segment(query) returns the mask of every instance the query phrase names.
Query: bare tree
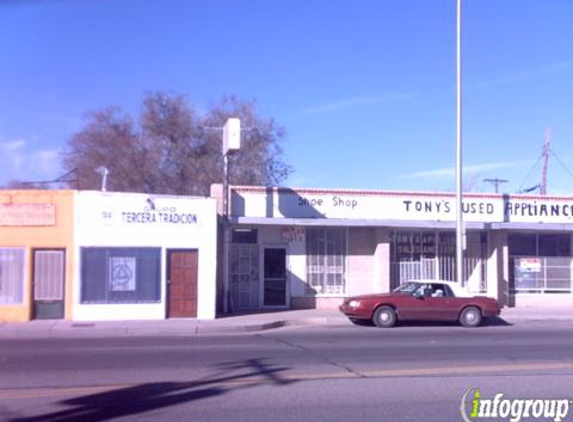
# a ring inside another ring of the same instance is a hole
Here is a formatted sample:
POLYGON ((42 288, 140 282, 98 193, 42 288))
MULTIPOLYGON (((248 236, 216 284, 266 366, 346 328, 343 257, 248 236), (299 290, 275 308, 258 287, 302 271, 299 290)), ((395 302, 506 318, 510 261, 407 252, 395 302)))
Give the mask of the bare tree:
POLYGON ((212 183, 221 182, 222 172, 221 129, 228 117, 239 117, 243 128, 241 150, 231 155, 230 178, 232 184, 257 185, 280 185, 293 170, 284 162, 281 145, 285 138, 285 131, 272 119, 265 118, 259 115, 255 102, 242 101, 233 96, 224 97, 202 114, 190 106, 184 96, 158 92, 145 95, 137 126, 132 118, 116 107, 87 114, 85 127, 70 138, 63 153, 63 166, 65 170, 76 169, 80 188, 85 189, 99 189, 101 181, 96 169, 103 166, 109 170, 108 189, 115 191, 127 191, 171 194, 208 195, 212 183))

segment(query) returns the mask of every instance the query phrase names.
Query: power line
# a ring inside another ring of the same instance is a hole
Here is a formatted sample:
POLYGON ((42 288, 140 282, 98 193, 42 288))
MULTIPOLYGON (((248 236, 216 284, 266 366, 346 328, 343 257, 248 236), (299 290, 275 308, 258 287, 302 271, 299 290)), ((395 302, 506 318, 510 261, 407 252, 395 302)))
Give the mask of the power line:
POLYGON ((550 150, 551 153, 557 160, 562 166, 569 175, 573 178, 573 173, 559 158, 553 151, 554 150, 550 150))
POLYGON ((495 189, 495 193, 499 193, 499 185, 503 183, 507 183, 509 181, 506 179, 492 178, 494 179, 483 179, 484 182, 487 182, 493 184, 495 189))
MULTIPOLYGON (((530 171, 527 175, 522 183, 519 188, 519 192, 529 192, 534 189, 531 189, 530 188, 524 189, 523 187, 533 172, 537 167, 541 161, 543 157, 541 155, 530 171)), ((538 184, 534 187, 537 188, 539 187, 539 184, 538 184)))

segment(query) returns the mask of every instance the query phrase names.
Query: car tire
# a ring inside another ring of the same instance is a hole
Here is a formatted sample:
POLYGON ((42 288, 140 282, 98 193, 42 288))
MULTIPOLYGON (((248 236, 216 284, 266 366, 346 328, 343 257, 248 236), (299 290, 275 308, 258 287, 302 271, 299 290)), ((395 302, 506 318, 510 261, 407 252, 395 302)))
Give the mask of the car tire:
POLYGON ((480 325, 482 320, 482 315, 480 309, 474 306, 470 306, 462 310, 459 319, 460 324, 465 327, 476 327, 480 325))
POLYGON ((386 306, 381 306, 376 309, 373 315, 373 322, 377 327, 384 328, 389 328, 395 325, 396 321, 396 314, 393 308, 386 306))

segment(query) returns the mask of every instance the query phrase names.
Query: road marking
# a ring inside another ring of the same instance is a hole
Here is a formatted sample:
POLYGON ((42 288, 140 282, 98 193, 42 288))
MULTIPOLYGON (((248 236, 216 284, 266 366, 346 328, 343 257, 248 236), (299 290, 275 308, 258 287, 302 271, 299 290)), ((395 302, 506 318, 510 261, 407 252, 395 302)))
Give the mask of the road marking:
POLYGON ((73 396, 111 391, 117 389, 133 387, 139 384, 134 384, 130 385, 126 384, 127 385, 117 385, 77 387, 28 388, 24 389, 8 390, 0 390, 0 400, 13 399, 19 399, 36 398, 58 396, 64 396, 68 395, 73 396))
MULTIPOLYGON (((557 370, 573 370, 573 362, 556 362, 554 363, 527 363, 484 365, 445 367, 361 370, 319 373, 313 374, 305 373, 275 374, 271 377, 262 375, 252 376, 245 374, 244 376, 236 375, 236 378, 217 380, 202 379, 194 382, 175 381, 171 382, 184 388, 191 389, 207 385, 214 386, 219 386, 276 384, 327 379, 367 379, 426 376, 470 375, 474 374, 493 373, 497 374, 510 372, 517 373, 524 371, 557 370)), ((31 388, 11 390, 0 390, 0 400, 15 399, 24 399, 61 396, 76 396, 101 393, 130 388, 138 387, 147 384, 153 389, 153 383, 145 382, 134 384, 124 384, 78 387, 31 388)))
POLYGON ((458 374, 471 375, 472 373, 505 372, 536 371, 534 370, 562 370, 573 369, 573 362, 561 362, 559 363, 527 363, 505 364, 470 366, 445 367, 423 368, 388 369, 386 370, 376 370, 356 371, 366 377, 398 377, 438 375, 453 375, 458 374))

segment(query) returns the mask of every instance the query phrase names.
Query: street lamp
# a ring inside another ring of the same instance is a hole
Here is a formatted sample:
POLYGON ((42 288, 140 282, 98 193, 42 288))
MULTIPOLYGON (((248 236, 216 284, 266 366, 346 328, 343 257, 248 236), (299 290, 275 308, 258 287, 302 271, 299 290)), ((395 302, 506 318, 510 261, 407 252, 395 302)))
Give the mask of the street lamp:
POLYGON ((456 92, 456 119, 457 123, 456 132, 456 259, 457 281, 463 286, 463 257, 464 237, 463 220, 462 197, 462 89, 461 84, 462 80, 461 51, 461 12, 462 0, 457 0, 456 9, 456 77, 457 81, 456 92))

